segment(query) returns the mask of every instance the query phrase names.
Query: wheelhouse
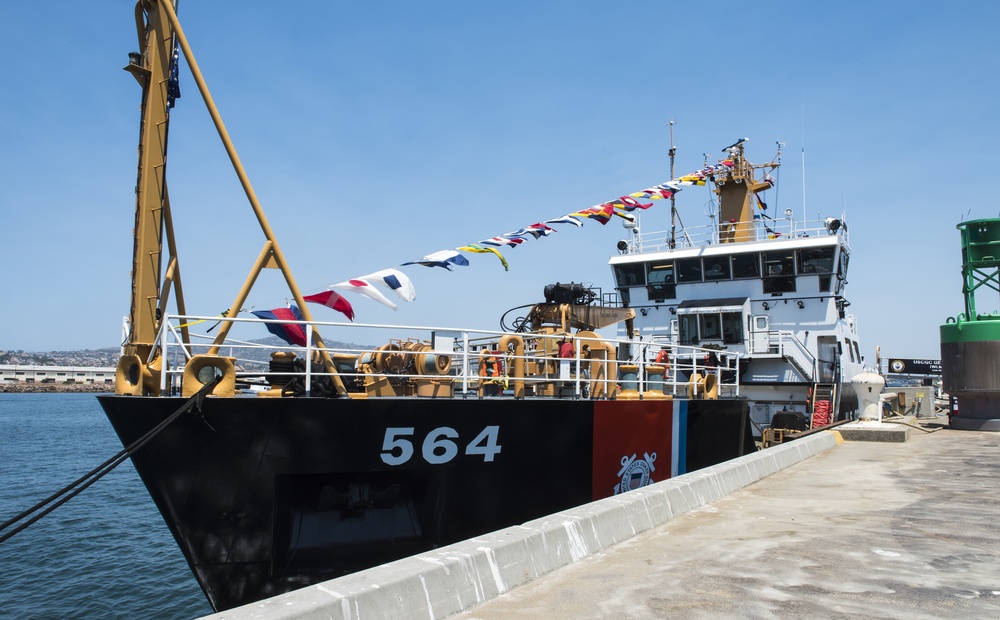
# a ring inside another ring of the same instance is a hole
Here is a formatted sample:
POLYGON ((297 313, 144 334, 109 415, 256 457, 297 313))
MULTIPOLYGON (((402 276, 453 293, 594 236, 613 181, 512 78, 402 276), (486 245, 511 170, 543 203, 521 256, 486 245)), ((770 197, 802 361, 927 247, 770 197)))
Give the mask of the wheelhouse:
POLYGON ((638 308, 645 304, 671 304, 670 300, 705 297, 703 289, 707 284, 719 287, 719 293, 740 292, 750 297, 791 295, 798 296, 840 296, 847 281, 849 253, 836 236, 765 243, 757 243, 734 250, 724 244, 700 249, 684 249, 651 254, 629 255, 611 258, 611 264, 620 300, 625 305, 638 308))

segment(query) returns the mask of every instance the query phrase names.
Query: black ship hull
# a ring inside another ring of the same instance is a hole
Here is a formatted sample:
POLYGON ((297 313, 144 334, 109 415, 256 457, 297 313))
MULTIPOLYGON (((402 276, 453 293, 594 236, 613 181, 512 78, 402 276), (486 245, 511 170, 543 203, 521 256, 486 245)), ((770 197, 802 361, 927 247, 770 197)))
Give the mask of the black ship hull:
MULTIPOLYGON (((223 610, 515 524, 739 456, 753 449, 746 400, 682 400, 602 401, 563 399, 435 399, 207 398, 200 409, 183 414, 132 455, 132 461, 215 610, 223 610)), ((100 402, 124 446, 130 445, 183 405, 185 399, 101 395, 100 402)))

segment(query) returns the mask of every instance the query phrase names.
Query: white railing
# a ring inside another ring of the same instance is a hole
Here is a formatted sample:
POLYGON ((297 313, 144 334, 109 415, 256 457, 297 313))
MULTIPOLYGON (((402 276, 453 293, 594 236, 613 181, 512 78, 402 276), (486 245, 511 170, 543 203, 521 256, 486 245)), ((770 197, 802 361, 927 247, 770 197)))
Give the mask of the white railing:
POLYGON ((187 360, 218 345, 220 355, 235 358, 237 381, 242 386, 267 386, 274 377, 302 377, 307 395, 312 393, 315 379, 330 375, 321 364, 305 364, 303 372, 271 370, 270 354, 278 351, 295 352, 297 360, 311 360, 320 349, 312 341, 312 325, 322 332, 324 341, 378 341, 375 345, 324 348, 340 365, 338 376, 348 385, 374 375, 361 371, 361 362, 383 345, 431 345, 422 351, 392 350, 404 359, 402 372, 377 372, 374 376, 400 382, 431 380, 450 383, 454 397, 482 396, 484 385, 496 384, 498 394, 510 394, 514 383, 522 381, 528 397, 544 386, 556 385, 555 394, 578 398, 591 397, 591 390, 602 392, 605 398, 615 393, 620 380, 616 369, 623 363, 639 366, 636 387, 640 394, 658 387, 665 395, 686 396, 691 376, 714 374, 725 396, 739 396, 739 355, 735 353, 666 343, 571 336, 575 357, 563 360, 556 355, 564 334, 515 333, 486 330, 416 326, 294 321, 167 315, 157 341, 164 361, 160 387, 163 394, 178 393, 187 360), (264 323, 300 324, 305 328, 306 346, 260 344, 249 340, 265 336, 264 323), (203 322, 209 326, 224 320, 233 322, 228 340, 215 346, 213 333, 190 334, 191 343, 182 342, 179 325, 203 322), (449 356, 451 369, 445 374, 425 374, 416 367, 417 355, 449 356), (502 372, 484 378, 479 372, 481 351, 490 351, 501 363, 502 372), (501 351, 498 343, 506 336, 520 336, 524 352, 517 356, 513 346, 501 351), (661 382, 651 385, 647 366, 667 366, 661 382), (516 377, 512 371, 518 359, 530 370, 516 377), (666 351, 668 364, 655 364, 655 359, 661 350, 666 351), (626 349, 621 345, 628 345, 629 359, 618 359, 617 352, 626 349), (590 377, 592 368, 604 376, 590 377), (714 353, 717 365, 707 363, 714 353), (433 334, 441 335, 435 343, 433 334))
POLYGON ((789 331, 771 331, 769 335, 772 346, 777 348, 778 355, 793 362, 800 369, 808 375, 804 378, 808 381, 813 381, 817 374, 816 358, 810 350, 789 331))
MULTIPOLYGON (((725 225, 713 224, 678 229, 671 244, 671 231, 642 232, 634 235, 628 241, 627 254, 659 252, 674 249, 692 248, 720 243, 720 229, 725 225)), ((752 241, 775 240, 822 236, 837 234, 844 236, 847 242, 847 229, 838 222, 838 227, 835 233, 830 231, 825 220, 807 220, 799 221, 784 217, 779 217, 773 220, 767 219, 755 219, 752 227, 753 235, 752 241)))

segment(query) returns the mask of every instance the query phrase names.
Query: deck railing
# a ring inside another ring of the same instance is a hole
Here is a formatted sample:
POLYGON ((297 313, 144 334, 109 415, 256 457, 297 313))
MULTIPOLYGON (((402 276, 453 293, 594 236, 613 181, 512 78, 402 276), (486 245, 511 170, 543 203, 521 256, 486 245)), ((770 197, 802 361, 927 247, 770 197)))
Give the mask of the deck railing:
MULTIPOLYGON (((256 318, 223 319, 217 316, 166 315, 158 340, 164 361, 160 387, 163 394, 178 393, 187 361, 216 347, 212 333, 190 334, 191 341, 185 344, 180 337, 180 324, 233 322, 229 338, 219 346, 218 354, 235 359, 237 383, 246 390, 265 389, 275 377, 302 377, 306 394, 312 394, 315 381, 328 374, 322 364, 304 364, 303 372, 272 370, 270 360, 272 352, 295 352, 297 360, 312 360, 320 349, 312 340, 312 325, 320 331, 325 342, 372 342, 324 348, 337 363, 339 377, 347 384, 373 375, 361 371, 361 363, 372 356, 381 345, 394 344, 402 349, 390 351, 407 361, 400 372, 377 372, 376 376, 395 381, 433 380, 450 383, 452 398, 483 397, 484 385, 495 385, 497 395, 510 395, 515 381, 522 381, 525 388, 557 385, 556 394, 580 399, 593 396, 591 386, 605 398, 613 396, 619 383, 634 388, 641 394, 652 389, 677 397, 688 395, 692 375, 715 375, 722 396, 739 396, 738 353, 658 342, 621 340, 613 338, 589 338, 571 334, 575 357, 561 360, 556 352, 564 334, 515 333, 477 329, 306 321, 265 320, 256 318), (250 341, 264 336, 266 323, 301 324, 306 334, 306 346, 273 345, 250 341), (444 375, 424 372, 414 362, 418 354, 449 357, 451 369, 444 375), (486 349, 500 362, 497 375, 484 377, 480 375, 480 355, 486 349), (513 346, 501 351, 499 344, 504 336, 520 336, 524 346, 523 354, 517 355, 513 346), (623 363, 638 366, 637 376, 620 377, 617 370, 623 363), (649 366, 665 368, 661 381, 650 382, 649 366), (512 372, 518 360, 533 371, 517 376, 512 372), (403 350, 404 345, 424 344, 423 352, 403 350), (661 350, 666 352, 666 364, 654 362, 661 350), (619 359, 624 351, 630 352, 626 359, 619 359), (592 367, 600 376, 590 376, 592 367)), ((539 389, 524 390, 529 397, 539 389)))
MULTIPOLYGON (((627 242, 626 254, 647 253, 676 249, 693 248, 720 243, 721 232, 719 223, 679 229, 674 236, 674 241, 671 245, 671 231, 640 232, 633 235, 627 242)), ((826 220, 805 220, 799 221, 785 217, 778 217, 774 219, 755 219, 752 229, 753 233, 752 241, 779 240, 807 237, 826 236, 833 234, 839 234, 847 238, 847 228, 837 219, 837 229, 832 232, 826 220)))

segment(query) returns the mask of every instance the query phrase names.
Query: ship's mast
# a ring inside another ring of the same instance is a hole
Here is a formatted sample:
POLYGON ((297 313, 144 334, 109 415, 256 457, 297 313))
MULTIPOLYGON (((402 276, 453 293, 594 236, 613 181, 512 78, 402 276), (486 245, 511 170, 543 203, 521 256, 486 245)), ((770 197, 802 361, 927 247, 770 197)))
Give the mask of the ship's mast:
POLYGON ((754 240, 753 216, 754 212, 753 202, 756 194, 771 187, 770 182, 755 179, 755 170, 760 169, 772 170, 781 165, 776 161, 758 165, 751 164, 744 156, 744 144, 748 139, 743 138, 732 145, 723 150, 731 164, 727 173, 719 176, 715 179, 715 191, 719 199, 719 239, 721 243, 750 241, 754 240))
POLYGON ((141 116, 133 257, 131 274, 132 284, 128 334, 124 352, 137 355, 144 360, 149 359, 159 328, 163 241, 166 211, 169 207, 166 191, 166 168, 169 115, 167 87, 174 41, 174 31, 161 3, 138 2, 136 6, 136 21, 141 53, 130 55, 130 63, 126 68, 136 79, 142 88, 141 116))
MULTIPOLYGON (((227 319, 236 318, 262 268, 276 268, 281 271, 304 319, 310 322, 312 318, 227 132, 177 18, 173 0, 140 0, 136 5, 135 16, 142 53, 130 55, 130 64, 126 69, 136 77, 143 89, 137 191, 135 238, 132 278, 133 282, 129 333, 118 375, 128 376, 127 389, 141 381, 144 393, 159 393, 157 377, 164 363, 158 356, 156 341, 172 281, 177 283, 179 313, 184 314, 165 177, 170 98, 171 63, 175 46, 182 52, 265 237, 265 243, 244 284, 227 312, 208 356, 216 356, 232 325, 227 319), (161 281, 164 232, 172 255, 165 276, 161 281), (137 366, 142 366, 142 378, 138 377, 137 366)), ((318 332, 313 328, 312 341, 318 350, 338 394, 345 395, 346 391, 318 332)))
MULTIPOLYGON (((671 194, 671 232, 668 246, 673 250, 676 246, 676 230, 677 214, 674 194, 671 194)), ((670 179, 675 179, 675 164, 676 148, 674 144, 673 128, 675 121, 669 121, 670 143, 669 155, 670 163, 670 179)))

